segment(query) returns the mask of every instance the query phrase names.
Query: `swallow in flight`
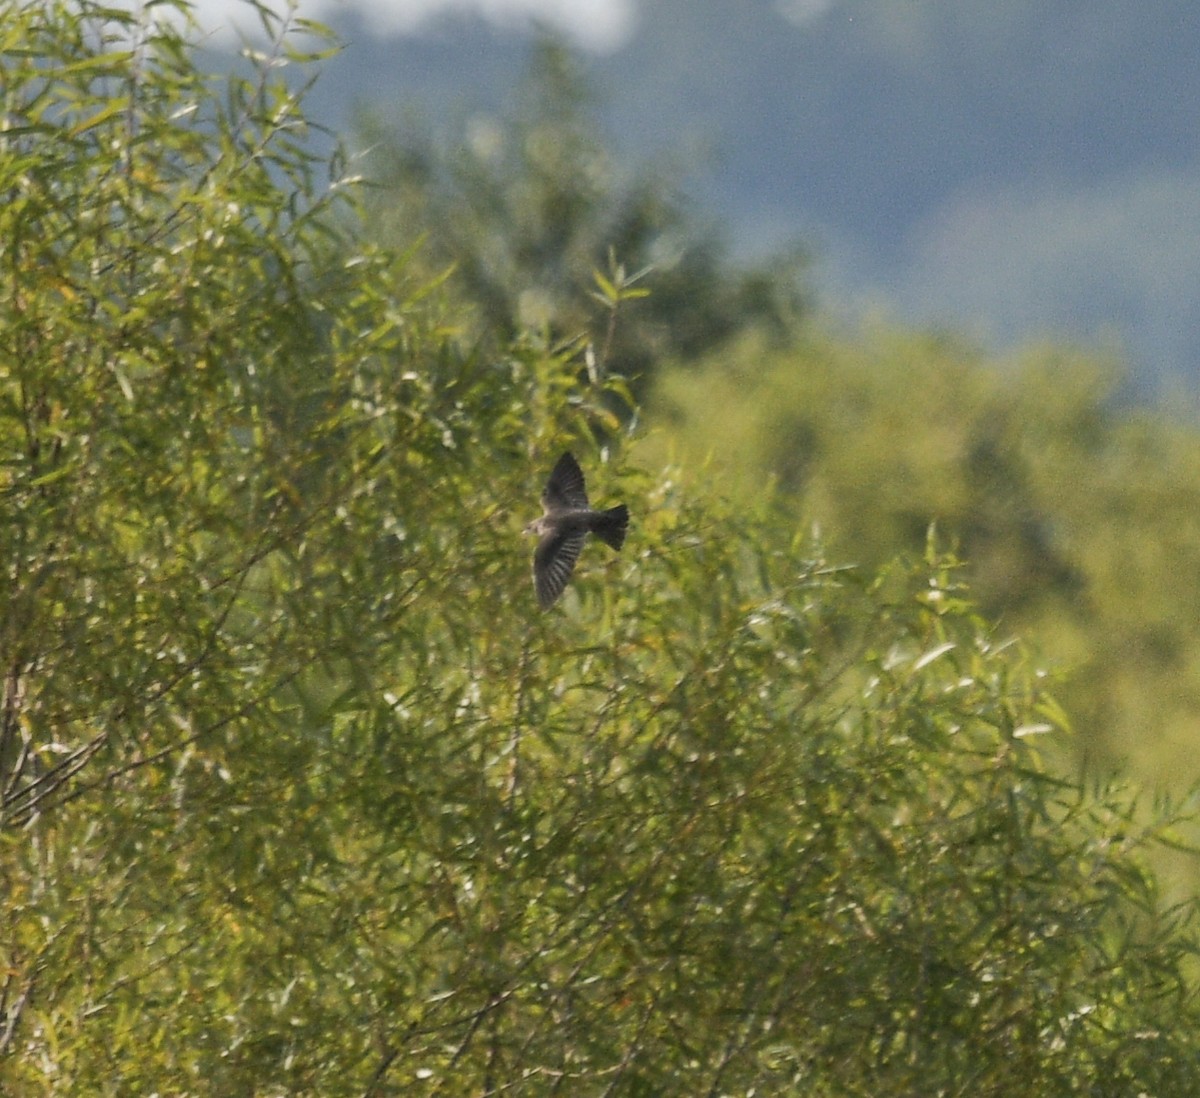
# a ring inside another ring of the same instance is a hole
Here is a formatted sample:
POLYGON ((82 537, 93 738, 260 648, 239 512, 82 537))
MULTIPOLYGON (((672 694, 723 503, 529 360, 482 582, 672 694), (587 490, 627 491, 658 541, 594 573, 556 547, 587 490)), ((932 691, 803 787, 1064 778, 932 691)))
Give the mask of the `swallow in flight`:
POLYGON ((573 455, 567 451, 556 463, 541 497, 544 513, 526 527, 526 532, 539 535, 533 562, 534 584, 538 600, 543 610, 548 609, 562 595, 589 532, 616 550, 620 549, 625 539, 629 517, 628 508, 623 504, 604 510, 593 510, 589 505, 583 473, 573 455))

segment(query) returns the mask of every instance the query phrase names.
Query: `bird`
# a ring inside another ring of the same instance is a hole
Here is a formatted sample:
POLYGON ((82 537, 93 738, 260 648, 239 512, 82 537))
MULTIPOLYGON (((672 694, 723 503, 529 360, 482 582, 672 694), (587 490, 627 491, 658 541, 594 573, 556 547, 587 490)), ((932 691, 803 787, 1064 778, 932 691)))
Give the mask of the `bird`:
POLYGON ((593 534, 615 550, 621 550, 627 531, 629 512, 624 503, 605 510, 593 510, 589 505, 583 472, 572 453, 566 451, 557 462, 542 493, 543 515, 526 526, 525 531, 539 536, 533 559, 534 588, 541 608, 546 611, 556 602, 565 588, 588 534, 593 534))

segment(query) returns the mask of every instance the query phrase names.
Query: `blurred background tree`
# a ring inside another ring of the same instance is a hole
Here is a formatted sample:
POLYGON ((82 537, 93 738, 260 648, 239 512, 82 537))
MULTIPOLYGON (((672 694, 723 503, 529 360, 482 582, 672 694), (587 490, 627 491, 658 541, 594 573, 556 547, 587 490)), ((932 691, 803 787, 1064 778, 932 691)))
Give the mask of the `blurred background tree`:
POLYGON ((805 257, 798 247, 756 266, 736 263, 715 226, 700 223, 681 192, 679 162, 629 167, 616 155, 595 118, 596 97, 572 51, 547 34, 534 45, 528 73, 502 113, 474 113, 449 133, 436 133, 409 117, 401 130, 370 113, 362 119, 359 140, 367 149, 366 172, 373 185, 366 216, 380 239, 403 251, 420 242, 417 262, 431 274, 451 269, 450 292, 463 314, 475 318, 466 330, 496 347, 522 331, 542 329, 561 339, 592 331, 612 368, 632 380, 637 391, 663 361, 688 361, 717 348, 750 327, 784 336, 811 307, 804 282, 805 257), (611 269, 613 256, 628 272, 653 271, 654 293, 628 310, 606 339, 607 313, 593 301, 594 271, 611 269))

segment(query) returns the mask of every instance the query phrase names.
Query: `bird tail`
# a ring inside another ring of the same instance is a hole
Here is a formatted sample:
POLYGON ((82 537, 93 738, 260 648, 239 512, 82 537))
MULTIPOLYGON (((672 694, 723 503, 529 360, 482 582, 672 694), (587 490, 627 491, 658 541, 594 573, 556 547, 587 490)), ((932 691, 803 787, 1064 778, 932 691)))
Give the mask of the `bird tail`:
POLYGON ((591 531, 603 541, 615 550, 620 550, 625 539, 629 518, 629 513, 626 505, 622 504, 596 514, 591 531))

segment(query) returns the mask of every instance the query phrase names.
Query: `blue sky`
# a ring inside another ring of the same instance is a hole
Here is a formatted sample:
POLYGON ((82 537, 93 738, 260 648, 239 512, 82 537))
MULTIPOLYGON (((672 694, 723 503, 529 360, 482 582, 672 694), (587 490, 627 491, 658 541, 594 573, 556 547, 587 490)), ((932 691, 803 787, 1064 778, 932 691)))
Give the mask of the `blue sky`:
MULTIPOLYGON (((853 315, 881 311, 907 322, 948 326, 998 348, 1029 339, 1066 338, 1107 349, 1128 363, 1143 390, 1167 392, 1180 378, 1200 387, 1200 82, 1193 73, 1200 46, 1200 4, 1143 4, 1136 0, 756 0, 601 0, 302 0, 300 13, 327 22, 357 11, 356 40, 328 66, 321 93, 344 81, 346 102, 364 93, 358 69, 373 64, 367 94, 383 103, 404 104, 424 90, 404 76, 420 68, 422 39, 444 50, 456 31, 437 16, 474 14, 509 32, 536 18, 558 27, 594 60, 598 86, 615 104, 616 131, 640 152, 710 149, 695 188, 743 254, 759 254, 790 239, 809 245, 830 304, 853 315)), ((232 18, 249 30, 257 21, 237 0, 198 0, 201 19, 209 27, 232 18)), ((455 71, 429 93, 445 102, 468 80, 463 60, 448 52, 436 56, 455 71)))

